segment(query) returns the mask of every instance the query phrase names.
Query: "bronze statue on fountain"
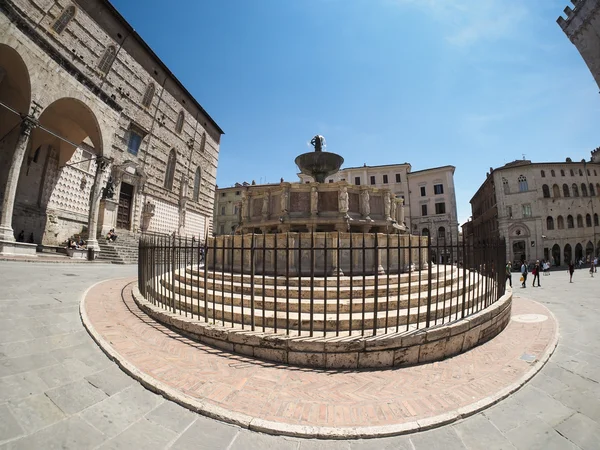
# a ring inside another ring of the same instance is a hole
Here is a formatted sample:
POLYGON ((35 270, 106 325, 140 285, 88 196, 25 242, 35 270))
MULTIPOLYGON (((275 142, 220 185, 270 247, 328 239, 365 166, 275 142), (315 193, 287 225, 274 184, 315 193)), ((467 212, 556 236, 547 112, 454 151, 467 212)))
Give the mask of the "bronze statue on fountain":
POLYGON ((325 143, 324 137, 320 135, 315 135, 310 142, 314 148, 314 152, 310 152, 302 154, 295 158, 295 162, 301 173, 312 176, 317 183, 324 183, 326 177, 334 174, 338 172, 344 160, 341 156, 334 153, 324 151, 325 143))

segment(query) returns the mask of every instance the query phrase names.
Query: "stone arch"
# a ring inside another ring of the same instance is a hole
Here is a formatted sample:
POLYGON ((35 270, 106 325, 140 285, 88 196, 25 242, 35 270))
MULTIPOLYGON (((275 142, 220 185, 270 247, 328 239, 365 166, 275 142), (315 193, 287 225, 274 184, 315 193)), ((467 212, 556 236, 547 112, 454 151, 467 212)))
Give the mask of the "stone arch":
POLYGON ((560 229, 564 229, 564 219, 562 215, 559 215, 557 218, 557 228, 560 229))
POLYGON ((102 132, 95 114, 88 105, 75 98, 63 97, 53 102, 39 114, 39 127, 34 128, 31 132, 17 187, 13 220, 15 232, 24 231, 27 237, 33 234, 34 243, 58 245, 65 239, 81 232, 89 221, 90 207, 90 194, 95 180, 96 164, 90 160, 103 154, 104 143, 102 132), (68 222, 54 222, 53 213, 57 210, 67 210, 73 213, 68 222), (38 163, 34 164, 35 159, 39 159, 38 163))
POLYGON ((560 198, 560 189, 558 185, 556 184, 554 184, 552 188, 553 190, 553 197, 556 198, 560 198))
POLYGON ((582 228, 584 227, 583 216, 580 214, 578 214, 576 218, 577 222, 577 226, 578 228, 582 228))
POLYGON ((545 183, 542 187, 543 195, 544 198, 549 198, 550 196, 550 190, 548 185, 546 184, 545 183))
POLYGON ((548 216, 546 220, 546 226, 547 230, 553 230, 554 228, 554 220, 552 216, 548 216))
POLYGON ((589 213, 587 214, 586 215, 586 227, 592 227, 592 217, 589 213))
POLYGON ((19 52, 9 45, 0 44, 0 101, 16 112, 0 107, 0 138, 4 137, 3 141, 0 141, 0 190, 4 190, 14 150, 19 134, 19 124, 21 120, 19 114, 29 114, 32 97, 30 75, 30 71, 26 62, 19 52))
POLYGON ((579 197, 579 190, 577 184, 573 183, 572 186, 573 196, 575 197, 579 197))
POLYGON ((586 197, 588 196, 587 187, 585 183, 582 183, 581 186, 581 193, 582 197, 586 197))
POLYGON ((594 256, 594 246, 592 242, 590 241, 587 242, 585 250, 586 260, 588 260, 594 256))
POLYGON ((425 228, 422 229, 422 231, 421 235, 424 236, 429 236, 429 229, 425 227, 425 228))
POLYGON ((563 195, 565 198, 570 197, 570 193, 568 185, 565 182, 563 185, 563 195))
POLYGON ((575 260, 578 261, 582 259, 583 259, 584 256, 583 247, 581 243, 577 243, 575 249, 575 260))
POLYGON ((589 183, 589 195, 592 197, 596 195, 594 185, 593 183, 589 183))
POLYGON ((558 244, 554 244, 552 248, 552 256, 554 260, 554 265, 559 266, 561 265, 561 258, 560 247, 558 244))
POLYGON ((567 218, 567 227, 570 228, 574 228, 574 220, 572 215, 568 215, 567 218))
POLYGON ((572 248, 570 244, 566 244, 564 247, 564 262, 568 264, 573 261, 573 259, 572 248))

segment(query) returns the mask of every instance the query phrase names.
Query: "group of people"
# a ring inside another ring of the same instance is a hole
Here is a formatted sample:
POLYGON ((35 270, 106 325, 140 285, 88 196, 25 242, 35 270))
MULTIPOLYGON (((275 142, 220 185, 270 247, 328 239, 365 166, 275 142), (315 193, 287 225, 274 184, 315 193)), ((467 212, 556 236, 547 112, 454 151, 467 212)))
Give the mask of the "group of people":
POLYGON ((85 241, 82 239, 80 235, 79 235, 74 239, 69 238, 67 242, 67 248, 70 249, 86 249, 87 246, 85 241))
MULTIPOLYGON (((531 269, 533 277, 532 287, 536 287, 536 279, 537 281, 537 287, 541 287, 540 280, 540 271, 545 275, 549 275, 550 262, 537 260, 531 269)), ((521 260, 520 271, 521 275, 520 279, 521 283, 521 288, 526 288, 526 284, 529 271, 529 266, 526 260, 521 260)), ((592 278, 596 272, 597 274, 598 257, 590 259, 590 267, 589 271, 592 278)), ((508 282, 512 289, 512 266, 510 262, 508 262, 505 269, 508 282)), ((570 283, 572 283, 573 276, 576 264, 570 260, 567 270, 569 274, 570 283)), ((579 263, 577 267, 582 267, 579 263)))

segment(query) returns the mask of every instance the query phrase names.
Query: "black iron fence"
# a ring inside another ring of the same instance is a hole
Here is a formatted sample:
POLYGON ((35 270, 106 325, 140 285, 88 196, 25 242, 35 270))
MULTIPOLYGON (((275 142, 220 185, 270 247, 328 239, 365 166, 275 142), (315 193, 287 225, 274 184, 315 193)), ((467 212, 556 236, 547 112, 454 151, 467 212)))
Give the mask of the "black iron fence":
POLYGON ((461 319, 478 312, 496 302, 505 292, 505 242, 501 240, 478 245, 439 240, 433 245, 431 239, 426 236, 316 232, 310 233, 254 234, 209 238, 207 242, 171 236, 146 235, 141 237, 139 245, 139 290, 148 301, 170 311, 213 324, 249 330, 305 336, 337 336, 374 335, 429 327, 461 319))

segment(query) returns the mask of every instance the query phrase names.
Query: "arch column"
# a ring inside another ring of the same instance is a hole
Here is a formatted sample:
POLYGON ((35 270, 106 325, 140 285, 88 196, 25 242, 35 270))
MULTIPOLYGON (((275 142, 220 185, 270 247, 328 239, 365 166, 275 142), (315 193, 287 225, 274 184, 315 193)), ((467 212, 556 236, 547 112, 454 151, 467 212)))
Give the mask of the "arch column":
POLYGON ((98 216, 99 214, 100 199, 102 194, 102 185, 104 174, 109 165, 111 160, 102 156, 98 156, 95 161, 97 166, 93 185, 90 194, 90 203, 88 221, 88 236, 87 247, 98 251, 100 250, 97 239, 98 216))
POLYGON ((0 219, 0 241, 15 242, 14 232, 12 228, 12 221, 15 199, 19 177, 23 160, 28 147, 31 130, 37 126, 38 122, 34 115, 36 110, 34 114, 26 116, 22 120, 20 128, 20 134, 15 147, 5 187, 5 191, 0 219))

